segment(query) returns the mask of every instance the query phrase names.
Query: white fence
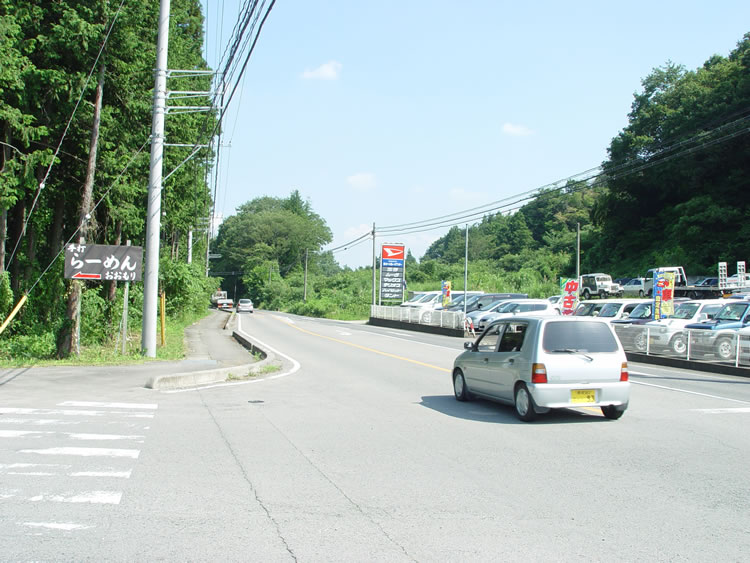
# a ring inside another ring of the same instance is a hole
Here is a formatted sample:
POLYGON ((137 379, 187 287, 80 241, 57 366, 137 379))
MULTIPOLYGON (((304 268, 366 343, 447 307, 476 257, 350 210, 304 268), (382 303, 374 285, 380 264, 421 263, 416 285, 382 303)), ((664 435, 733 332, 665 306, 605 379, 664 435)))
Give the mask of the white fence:
POLYGON ((672 330, 664 326, 630 325, 615 325, 615 330, 626 351, 650 355, 678 358, 693 361, 703 361, 711 363, 721 363, 746 367, 750 366, 750 334, 744 334, 731 330, 710 330, 704 329, 672 330))
POLYGON ((382 306, 372 305, 370 314, 371 318, 381 319, 453 329, 463 330, 464 326, 464 313, 439 310, 426 310, 413 307, 387 306, 382 306))

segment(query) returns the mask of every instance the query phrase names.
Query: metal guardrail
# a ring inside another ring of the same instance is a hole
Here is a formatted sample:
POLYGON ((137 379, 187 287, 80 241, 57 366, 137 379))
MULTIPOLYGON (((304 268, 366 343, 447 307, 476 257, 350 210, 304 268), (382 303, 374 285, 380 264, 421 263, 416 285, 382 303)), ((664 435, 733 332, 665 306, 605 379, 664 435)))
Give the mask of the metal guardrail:
POLYGON ((732 330, 720 330, 690 329, 671 331, 666 327, 638 325, 615 325, 615 331, 626 351, 647 355, 668 357, 686 360, 744 367, 750 366, 750 335, 744 335, 732 330))
POLYGON ((462 330, 464 326, 464 313, 439 310, 428 310, 411 307, 389 306, 384 306, 372 305, 370 314, 371 318, 403 322, 443 328, 462 330))

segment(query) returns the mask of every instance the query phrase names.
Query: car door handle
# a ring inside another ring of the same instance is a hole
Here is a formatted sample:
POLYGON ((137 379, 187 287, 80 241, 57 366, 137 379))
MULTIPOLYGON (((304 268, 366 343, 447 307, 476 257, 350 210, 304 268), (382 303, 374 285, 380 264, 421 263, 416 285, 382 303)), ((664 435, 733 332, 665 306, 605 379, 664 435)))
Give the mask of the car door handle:
POLYGON ((514 360, 515 359, 512 358, 508 359, 508 363, 511 364, 515 363, 514 362, 514 360))
POLYGON ((484 360, 485 363, 488 363, 489 359, 488 357, 485 357, 484 360))

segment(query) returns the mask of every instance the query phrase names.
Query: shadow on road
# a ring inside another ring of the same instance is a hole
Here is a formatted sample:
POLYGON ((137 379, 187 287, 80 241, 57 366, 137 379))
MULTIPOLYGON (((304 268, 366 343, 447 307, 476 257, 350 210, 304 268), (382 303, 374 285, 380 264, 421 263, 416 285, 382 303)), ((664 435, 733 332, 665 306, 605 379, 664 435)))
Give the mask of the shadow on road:
POLYGON ((22 375, 28 371, 31 367, 26 367, 24 368, 17 368, 4 370, 0 370, 0 386, 4 385, 12 381, 16 378, 22 375))
MULTIPOLYGON (((512 406, 497 403, 480 399, 476 399, 468 402, 460 402, 450 395, 441 395, 439 396, 423 396, 419 404, 433 410, 452 417, 481 422, 499 424, 528 424, 521 421, 516 417, 512 406)), ((536 425, 543 424, 577 423, 594 422, 611 422, 603 417, 599 409, 592 409, 587 411, 568 409, 555 409, 546 414, 540 414, 536 421, 532 423, 536 425)))

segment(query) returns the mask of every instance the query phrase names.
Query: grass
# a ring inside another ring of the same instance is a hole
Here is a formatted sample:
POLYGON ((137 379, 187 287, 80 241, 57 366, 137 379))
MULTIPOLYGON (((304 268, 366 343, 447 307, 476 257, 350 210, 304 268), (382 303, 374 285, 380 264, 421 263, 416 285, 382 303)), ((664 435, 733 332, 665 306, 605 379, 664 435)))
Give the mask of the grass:
POLYGON ((281 365, 274 363, 270 363, 264 366, 263 366, 256 372, 250 371, 245 375, 236 375, 231 373, 227 376, 226 381, 241 381, 245 380, 252 379, 259 376, 277 372, 281 370, 281 365))
POLYGON ((73 355, 65 359, 40 359, 0 360, 0 368, 60 366, 93 365, 133 365, 156 361, 170 361, 184 359, 185 352, 184 332, 186 328, 207 315, 208 311, 184 316, 179 319, 167 319, 165 332, 166 338, 166 346, 161 346, 160 324, 157 329, 157 342, 156 359, 146 357, 141 354, 141 330, 130 332, 126 349, 126 354, 121 354, 121 343, 110 342, 106 344, 81 346, 79 356, 73 355))

